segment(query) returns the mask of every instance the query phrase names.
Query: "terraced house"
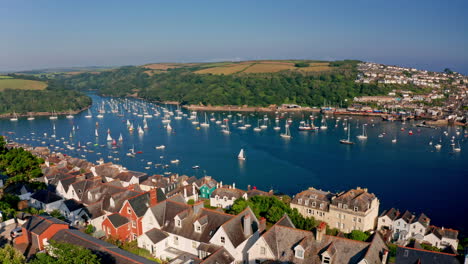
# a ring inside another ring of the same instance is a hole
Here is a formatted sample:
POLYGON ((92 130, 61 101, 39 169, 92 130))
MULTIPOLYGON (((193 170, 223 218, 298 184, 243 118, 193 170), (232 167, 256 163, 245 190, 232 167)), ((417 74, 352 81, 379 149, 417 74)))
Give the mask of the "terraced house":
POLYGON ((297 194, 291 202, 290 206, 297 209, 304 217, 313 217, 318 220, 326 222, 330 227, 339 229, 340 231, 347 232, 354 230, 368 231, 375 228, 378 215, 379 205, 379 201, 375 195, 371 193, 365 188, 360 187, 336 194, 326 191, 318 190, 312 187, 298 194, 297 194))

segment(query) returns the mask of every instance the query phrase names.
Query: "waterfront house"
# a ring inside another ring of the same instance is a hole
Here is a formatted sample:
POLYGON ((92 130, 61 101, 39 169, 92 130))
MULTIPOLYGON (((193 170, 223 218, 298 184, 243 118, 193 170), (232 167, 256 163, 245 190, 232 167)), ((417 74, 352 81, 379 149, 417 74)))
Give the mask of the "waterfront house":
POLYGON ((430 226, 427 229, 427 233, 424 235, 423 242, 428 243, 440 249, 444 249, 448 247, 452 247, 455 252, 458 246, 458 231, 451 229, 442 227, 430 226))
POLYGON ((215 189, 212 193, 210 199, 210 205, 213 207, 217 207, 225 209, 229 209, 234 203, 237 199, 241 198, 248 199, 247 193, 243 190, 237 189, 233 186, 226 187, 224 187, 215 189))
POLYGON ((379 201, 375 195, 368 192, 367 188, 357 188, 336 194, 316 189, 312 187, 296 195, 290 204, 291 208, 296 208, 304 217, 313 217, 318 220, 326 222, 330 227, 338 229, 343 232, 350 232, 354 230, 369 231, 374 229, 376 225, 379 207, 379 201))
POLYGON ((388 249, 379 234, 374 234, 370 243, 352 240, 340 237, 330 236, 326 235, 326 225, 324 221, 318 226, 315 233, 295 228, 292 222, 286 214, 272 227, 260 236, 260 237, 248 251, 248 264, 263 263, 294 263, 298 264, 349 263, 386 263, 388 255, 388 249))
MULTIPOLYGON (((199 192, 199 197, 207 199, 209 199, 213 191, 217 188, 218 184, 219 183, 210 176, 205 176, 202 178, 197 180, 193 183, 199 192)), ((221 185, 222 187, 222 182, 221 185)))

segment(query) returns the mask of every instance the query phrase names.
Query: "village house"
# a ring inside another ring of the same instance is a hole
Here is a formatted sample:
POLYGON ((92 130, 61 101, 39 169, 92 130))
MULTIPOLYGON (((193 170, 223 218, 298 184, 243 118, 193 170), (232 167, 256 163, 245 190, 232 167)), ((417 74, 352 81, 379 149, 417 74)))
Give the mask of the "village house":
POLYGON ((175 197, 178 201, 171 198, 148 209, 142 221, 145 233, 138 238, 138 244, 143 247, 153 252, 154 256, 161 258, 175 258, 180 251, 197 256, 201 259, 204 259, 215 251, 211 245, 222 246, 233 256, 236 261, 242 261, 246 256, 246 251, 255 241, 258 237, 261 230, 260 223, 256 218, 252 211, 248 208, 238 215, 231 215, 216 211, 204 208, 202 202, 197 203, 192 206, 185 204, 183 199, 180 195, 175 197))
POLYGON ((358 188, 337 194, 311 188, 296 195, 290 204, 291 208, 296 208, 304 217, 313 217, 318 220, 324 221, 332 228, 336 228, 344 232, 350 232, 354 230, 369 231, 374 229, 376 225, 379 207, 379 201, 374 194, 368 193, 367 189, 358 187, 358 188))
POLYGON ((72 224, 70 225, 79 226, 85 226, 90 218, 90 215, 89 215, 85 206, 77 201, 72 199, 70 199, 63 201, 63 202, 59 208, 59 210, 64 217, 72 224))
POLYGON ((39 190, 32 195, 29 201, 29 205, 37 209, 43 210, 47 212, 50 212, 54 210, 59 210, 63 202, 63 198, 53 192, 46 190, 39 190))
POLYGON ((448 264, 462 264, 457 258, 457 254, 453 254, 431 251, 421 249, 398 246, 396 253, 395 263, 402 264, 426 263, 429 264, 437 264, 441 263, 448 264))
POLYGON ((352 240, 340 237, 330 236, 326 235, 326 224, 323 222, 318 226, 315 233, 308 231, 297 229, 287 215, 284 215, 274 226, 260 236, 260 237, 248 251, 248 264, 265 263, 294 263, 299 264, 350 263, 386 263, 388 256, 388 249, 379 234, 374 234, 370 243, 352 240))
POLYGON ((241 198, 248 199, 247 194, 244 190, 236 189, 234 183, 233 186, 218 188, 212 192, 210 199, 210 205, 213 207, 219 207, 225 209, 229 209, 234 203, 237 199, 241 198))
POLYGON ((429 226, 425 235, 424 234, 423 243, 428 243, 440 249, 444 249, 448 247, 452 247, 452 251, 455 252, 458 247, 458 231, 456 230, 445 228, 443 227, 429 226))
MULTIPOLYGON (((197 180, 193 183, 198 191, 199 191, 199 196, 202 198, 209 199, 211 195, 212 192, 217 188, 218 184, 219 183, 210 176, 204 176, 204 177, 197 180)), ((222 186, 222 181, 220 185, 222 186)))

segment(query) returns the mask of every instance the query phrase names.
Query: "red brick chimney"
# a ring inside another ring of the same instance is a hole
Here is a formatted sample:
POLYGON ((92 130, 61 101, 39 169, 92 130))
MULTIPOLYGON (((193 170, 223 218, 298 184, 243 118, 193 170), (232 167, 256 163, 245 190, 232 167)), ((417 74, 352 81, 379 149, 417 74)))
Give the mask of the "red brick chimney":
POLYGON ((157 196, 157 188, 154 188, 149 191, 150 199, 150 205, 151 207, 158 203, 157 196))
POLYGON ((321 241, 325 235, 326 233, 326 228, 327 226, 325 222, 322 222, 317 226, 316 231, 316 239, 317 241, 321 241))

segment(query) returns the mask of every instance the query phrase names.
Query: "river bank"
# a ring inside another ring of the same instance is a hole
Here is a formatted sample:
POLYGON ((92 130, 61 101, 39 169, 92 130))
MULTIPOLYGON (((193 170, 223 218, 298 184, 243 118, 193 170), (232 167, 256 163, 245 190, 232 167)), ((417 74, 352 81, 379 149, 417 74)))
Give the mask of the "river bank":
POLYGON ((194 111, 225 111, 248 112, 305 112, 320 112, 319 108, 304 107, 298 108, 277 108, 276 106, 268 107, 262 107, 240 106, 211 106, 189 105, 184 105, 183 107, 189 110, 194 111))
MULTIPOLYGON (((23 113, 21 114, 17 113, 17 117, 28 117, 32 116, 36 117, 41 116, 51 116, 55 114, 58 116, 63 115, 69 115, 70 113, 73 115, 79 114, 80 113, 88 109, 92 106, 92 104, 82 109, 72 111, 68 111, 54 112, 56 113, 50 112, 33 112, 23 113)), ((4 114, 0 114, 0 118, 10 118, 14 117, 12 113, 8 113, 4 114)))

